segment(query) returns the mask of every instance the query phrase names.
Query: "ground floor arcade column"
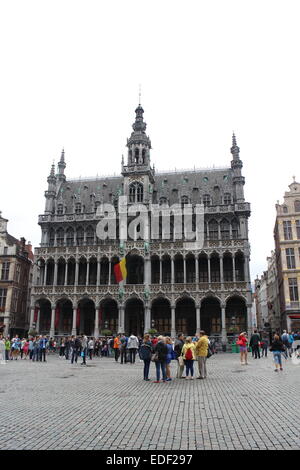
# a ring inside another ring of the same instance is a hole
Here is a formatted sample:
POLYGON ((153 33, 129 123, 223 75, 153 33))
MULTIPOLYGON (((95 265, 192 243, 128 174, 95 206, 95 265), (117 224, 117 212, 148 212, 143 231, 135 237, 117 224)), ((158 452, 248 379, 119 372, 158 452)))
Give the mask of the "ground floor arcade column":
POLYGON ((124 305, 122 304, 119 305, 118 316, 118 333, 124 333, 125 331, 125 326, 124 309, 124 305))
POLYGON ((225 304, 222 304, 221 307, 221 315, 222 331, 221 335, 222 339, 222 344, 226 344, 227 343, 227 339, 226 322, 226 315, 225 304))
POLYGON ((171 305, 171 337, 174 337, 174 339, 176 335, 175 318, 175 305, 171 305))

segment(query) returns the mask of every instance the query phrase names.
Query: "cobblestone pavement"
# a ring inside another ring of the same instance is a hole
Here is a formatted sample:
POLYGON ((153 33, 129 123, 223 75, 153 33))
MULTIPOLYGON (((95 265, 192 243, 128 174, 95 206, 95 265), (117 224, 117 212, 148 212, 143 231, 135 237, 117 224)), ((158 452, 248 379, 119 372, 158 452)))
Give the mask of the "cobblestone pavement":
MULTIPOLYGON (((73 364, 55 355, 49 355, 47 363, 31 363, 27 360, 10 361, 5 365, 0 365, 0 400, 1 406, 0 449, 106 449, 184 450, 201 449, 300 449, 300 417, 298 407, 300 396, 300 367, 283 359, 284 372, 274 373, 271 357, 258 360, 250 359, 249 366, 240 366, 238 354, 218 354, 208 360, 208 380, 194 380, 176 379, 170 382, 158 384, 142 381, 142 363, 138 360, 135 365, 115 363, 113 358, 95 358, 84 366, 73 364)), ((150 376, 154 379, 154 365, 151 364, 150 376)), ((171 369, 174 377, 176 366, 175 362, 171 369)))

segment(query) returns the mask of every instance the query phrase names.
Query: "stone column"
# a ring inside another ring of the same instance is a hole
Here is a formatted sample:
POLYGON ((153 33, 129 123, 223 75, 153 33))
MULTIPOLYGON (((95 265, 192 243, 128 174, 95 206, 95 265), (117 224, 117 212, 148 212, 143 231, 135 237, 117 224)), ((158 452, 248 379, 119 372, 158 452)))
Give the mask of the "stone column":
POLYGON ((45 262, 44 273, 43 285, 46 286, 47 284, 46 285, 47 279, 47 262, 45 262))
POLYGON ((111 284, 111 263, 112 265, 111 260, 109 260, 109 268, 108 283, 109 287, 111 284))
POLYGON ((171 305, 171 337, 175 338, 176 336, 176 328, 175 311, 175 305, 171 305))
POLYGON ((57 281, 58 267, 58 263, 55 259, 54 266, 54 275, 53 286, 57 286, 57 281))
POLYGON ((159 282, 161 286, 162 282, 162 260, 163 259, 159 258, 160 266, 160 282, 159 282))
POLYGON ((68 284, 68 263, 66 260, 65 269, 65 276, 64 285, 67 286, 68 284))
POLYGON ((200 306, 197 306, 196 309, 196 332, 199 333, 201 329, 200 312, 200 306))
POLYGON ((211 259, 209 254, 208 259, 208 281, 210 285, 211 283, 211 259))
POLYGON ((195 281, 197 285, 199 282, 199 261, 197 256, 195 256, 195 281))
POLYGON ((250 281, 249 264, 249 258, 250 257, 246 256, 244 258, 244 275, 245 283, 246 281, 248 285, 251 281, 250 281))
POLYGON ((222 304, 221 306, 221 310, 222 328, 222 343, 225 344, 227 343, 227 339, 226 322, 226 317, 225 308, 225 304, 222 304))
POLYGON ((250 342, 250 338, 253 332, 252 319, 252 306, 248 304, 247 305, 247 325, 248 339, 250 342))
POLYGON ((31 306, 30 315, 30 329, 31 329, 33 325, 34 317, 35 307, 33 306, 31 306))
POLYGON ((87 264, 86 279, 86 286, 90 285, 89 284, 89 271, 90 265, 89 260, 87 260, 87 264))
POLYGON ((233 269, 233 281, 234 283, 236 282, 236 278, 235 263, 235 255, 234 253, 232 257, 233 269))
POLYGON ((99 259, 97 262, 97 286, 101 285, 100 284, 101 272, 101 262, 99 259))
POLYGON ((222 284, 221 288, 223 289, 224 279, 223 261, 223 253, 220 257, 220 276, 221 286, 222 284))
POLYGON ((184 256, 183 259, 183 271, 184 277, 183 275, 184 279, 182 280, 184 280, 184 284, 186 284, 187 279, 186 278, 186 256, 184 256))
POLYGON ((125 329, 124 320, 124 305, 120 304, 119 306, 118 319, 118 333, 123 333, 125 329))
POLYGON ((49 332, 50 337, 53 337, 55 333, 55 306, 53 307, 52 305, 51 317, 51 321, 50 334, 49 332))
POLYGON ((175 279, 175 274, 174 263, 174 259, 172 256, 171 261, 171 283, 173 286, 175 279))
POLYGON ((94 337, 97 338, 99 337, 99 309, 101 308, 97 307, 96 306, 95 313, 95 318, 94 333, 94 337))
POLYGON ((79 261, 77 260, 76 259, 75 275, 75 286, 78 286, 79 269, 79 261))
POLYGON ((151 311, 148 302, 145 304, 144 317, 144 334, 148 332, 151 327, 151 311))
POLYGON ((77 312, 77 308, 73 308, 73 317, 72 326, 72 330, 71 334, 74 335, 76 335, 76 326, 77 312))

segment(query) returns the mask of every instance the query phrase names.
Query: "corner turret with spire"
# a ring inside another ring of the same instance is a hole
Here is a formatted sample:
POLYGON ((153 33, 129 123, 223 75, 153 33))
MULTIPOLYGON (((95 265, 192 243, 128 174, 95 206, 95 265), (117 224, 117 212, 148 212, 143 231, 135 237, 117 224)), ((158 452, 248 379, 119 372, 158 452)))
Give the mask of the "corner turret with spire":
POLYGON ((245 202, 244 195, 244 191, 243 187, 245 183, 245 179, 242 175, 241 170, 242 170, 243 164, 239 156, 240 150, 237 144, 235 133, 233 132, 232 138, 232 142, 231 153, 233 157, 231 163, 231 167, 233 171, 233 181, 235 196, 237 202, 245 202))

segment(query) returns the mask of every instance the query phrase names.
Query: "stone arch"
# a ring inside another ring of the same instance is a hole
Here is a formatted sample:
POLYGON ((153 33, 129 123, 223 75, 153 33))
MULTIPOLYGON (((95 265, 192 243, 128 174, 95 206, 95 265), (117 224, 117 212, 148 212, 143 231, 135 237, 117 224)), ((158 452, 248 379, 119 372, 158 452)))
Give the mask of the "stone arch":
POLYGON ((93 336, 95 327, 95 303, 90 297, 84 297, 79 300, 78 304, 77 315, 77 330, 79 330, 79 333, 83 333, 88 336, 93 336))
POLYGON ((201 329, 205 331, 207 335, 221 335, 222 330, 221 309, 221 299, 214 295, 207 295, 201 300, 200 315, 201 329))
POLYGON ((225 301, 226 328, 228 335, 235 335, 247 330, 247 300, 242 296, 238 294, 234 294, 227 297, 225 301))
POLYGON ((127 255, 126 259, 127 277, 126 283, 129 284, 143 284, 144 282, 144 259, 142 256, 135 254, 129 254, 131 255, 127 255))
POLYGON ((151 303, 151 327, 157 330, 159 334, 167 335, 171 336, 171 303, 166 297, 160 296, 153 299, 151 303))
POLYGON ((196 310, 195 301, 192 297, 188 296, 182 296, 176 299, 175 310, 175 328, 177 333, 181 332, 186 335, 194 336, 196 332, 196 310))
POLYGON ((56 301, 55 316, 55 322, 54 326, 55 330, 55 334, 62 335, 70 335, 72 331, 73 313, 73 303, 71 299, 67 297, 63 297, 56 301))
POLYGON ((106 330, 110 330, 113 334, 117 334, 118 330, 118 317, 119 307, 118 303, 115 299, 110 296, 102 298, 99 305, 99 331, 106 330))
POLYGON ((139 298, 135 296, 132 296, 126 300, 125 307, 125 333, 128 335, 133 334, 142 336, 144 333, 144 302, 139 298))
POLYGON ((48 298, 42 297, 44 298, 40 298, 35 302, 38 302, 39 306, 39 311, 38 332, 41 334, 48 335, 50 331, 51 323, 52 306, 50 301, 48 298))

